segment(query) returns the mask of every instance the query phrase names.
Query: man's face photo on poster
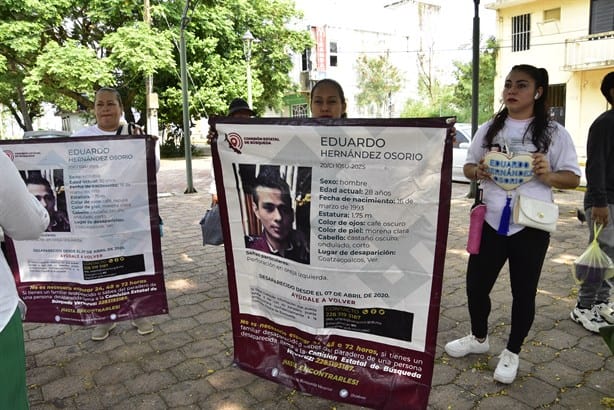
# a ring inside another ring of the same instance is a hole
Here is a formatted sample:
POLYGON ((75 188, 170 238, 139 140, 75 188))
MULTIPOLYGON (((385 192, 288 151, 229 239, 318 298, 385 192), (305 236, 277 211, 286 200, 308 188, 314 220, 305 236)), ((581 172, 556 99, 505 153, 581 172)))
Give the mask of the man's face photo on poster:
POLYGON ((309 264, 309 201, 303 200, 311 187, 311 169, 285 166, 240 164, 239 170, 246 199, 251 205, 248 209, 248 220, 246 232, 246 244, 248 248, 290 259, 303 264, 309 264), (291 187, 287 180, 294 181, 291 187))
POLYGON ((294 220, 294 213, 291 204, 291 199, 289 193, 283 193, 280 189, 261 186, 257 186, 254 190, 254 200, 253 209, 257 219, 261 222, 264 234, 268 242, 276 249, 280 249, 287 244, 292 224, 294 220))
POLYGON ((37 170, 30 170, 23 173, 23 177, 29 192, 34 195, 37 199, 46 209, 50 217, 50 223, 46 231, 49 232, 70 232, 70 225, 65 205, 65 200, 59 201, 60 195, 63 199, 64 193, 62 170, 46 170, 44 174, 49 174, 49 179, 43 175, 43 171, 37 170), (54 188, 57 187, 57 194, 54 188))

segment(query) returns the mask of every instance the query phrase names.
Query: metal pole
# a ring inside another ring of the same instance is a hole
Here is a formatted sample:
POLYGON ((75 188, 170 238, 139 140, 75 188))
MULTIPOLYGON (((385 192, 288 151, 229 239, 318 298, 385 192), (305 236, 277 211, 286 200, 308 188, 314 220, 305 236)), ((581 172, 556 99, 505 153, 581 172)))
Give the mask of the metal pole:
MULTIPOLYGON (((479 10, 479 0, 474 0, 473 36, 473 46, 472 69, 472 92, 471 131, 472 139, 475 134, 477 129, 479 118, 479 61, 480 33, 479 10)), ((477 191, 477 185, 476 181, 471 181, 468 196, 470 198, 475 198, 477 191)))
MULTIPOLYGON (((153 76, 150 75, 146 77, 145 84, 146 106, 146 125, 148 134, 157 137, 159 136, 157 111, 159 107, 157 93, 153 93, 153 76)), ((144 21, 150 28, 151 24, 150 0, 144 0, 144 21)))
POLYGON ((246 60, 247 89, 248 104, 250 108, 253 107, 252 100, 252 87, 251 64, 251 58, 252 44, 255 39, 250 30, 247 30, 243 36, 242 39, 244 43, 244 52, 246 60))
POLYGON ((247 69, 246 67, 247 73, 247 94, 248 104, 250 108, 253 106, 252 101, 252 83, 251 68, 250 59, 248 59, 247 62, 247 69))
POLYGON ((195 193, 196 191, 193 186, 191 154, 190 121, 188 97, 188 87, 186 61, 186 49, 184 32, 188 23, 187 14, 189 6, 189 0, 186 0, 186 4, 182 15, 180 37, 180 64, 182 91, 183 103, 183 120, 184 142, 186 166, 187 187, 184 193, 195 193))

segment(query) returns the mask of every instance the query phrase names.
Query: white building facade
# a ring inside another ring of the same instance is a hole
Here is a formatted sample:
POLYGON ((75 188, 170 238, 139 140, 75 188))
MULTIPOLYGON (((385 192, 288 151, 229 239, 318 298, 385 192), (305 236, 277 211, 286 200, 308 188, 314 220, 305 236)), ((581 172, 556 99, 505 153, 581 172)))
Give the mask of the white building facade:
POLYGON ((547 69, 550 81, 549 100, 553 115, 561 122, 572 135, 580 159, 586 156, 586 141, 589 127, 594 119, 609 107, 600 91, 601 81, 605 74, 614 70, 614 0, 498 0, 485 6, 497 12, 497 39, 499 46, 495 84, 495 97, 497 101, 501 94, 505 77, 514 64, 529 64, 547 69))

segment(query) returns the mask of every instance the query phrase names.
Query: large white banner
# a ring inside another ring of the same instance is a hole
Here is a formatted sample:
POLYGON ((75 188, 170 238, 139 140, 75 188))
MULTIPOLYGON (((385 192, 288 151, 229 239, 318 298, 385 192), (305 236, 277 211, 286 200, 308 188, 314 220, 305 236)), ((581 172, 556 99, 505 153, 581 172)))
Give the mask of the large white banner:
POLYGON ((0 147, 14 162, 30 191, 47 207, 51 221, 47 231, 36 241, 8 241, 8 250, 20 295, 28 307, 27 321, 79 324, 99 323, 167 312, 162 268, 153 149, 154 142, 147 137, 88 137, 15 141, 2 141, 0 147))
POLYGON ((442 119, 404 120, 340 120, 334 121, 265 119, 237 122, 223 119, 213 123, 219 135, 214 150, 218 192, 222 194, 222 216, 227 218, 225 237, 235 336, 235 359, 243 368, 314 394, 366 406, 400 408, 413 401, 415 409, 426 405, 432 371, 449 210, 451 155, 451 139, 446 137, 448 124, 442 119))

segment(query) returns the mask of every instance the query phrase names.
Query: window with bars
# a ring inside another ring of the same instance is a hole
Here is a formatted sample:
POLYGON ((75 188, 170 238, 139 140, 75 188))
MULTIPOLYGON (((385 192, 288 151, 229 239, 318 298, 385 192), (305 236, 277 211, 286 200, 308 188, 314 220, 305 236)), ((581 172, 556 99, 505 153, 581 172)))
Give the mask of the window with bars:
POLYGON ((512 17, 512 52, 522 51, 530 49, 530 14, 521 15, 512 17))
POLYGON ((331 67, 335 67, 338 65, 337 54, 337 42, 330 42, 329 47, 329 57, 330 55, 329 62, 331 67))

